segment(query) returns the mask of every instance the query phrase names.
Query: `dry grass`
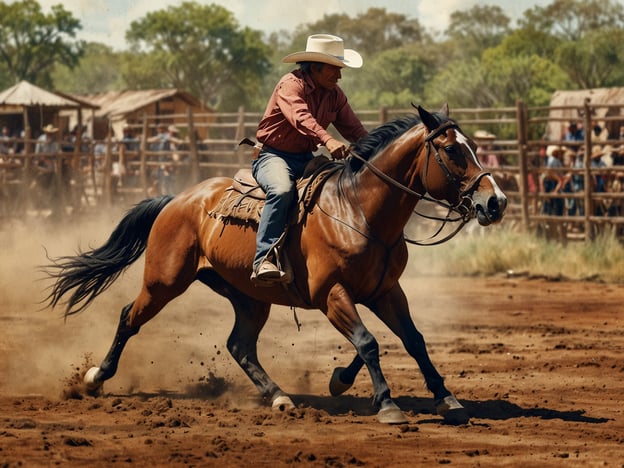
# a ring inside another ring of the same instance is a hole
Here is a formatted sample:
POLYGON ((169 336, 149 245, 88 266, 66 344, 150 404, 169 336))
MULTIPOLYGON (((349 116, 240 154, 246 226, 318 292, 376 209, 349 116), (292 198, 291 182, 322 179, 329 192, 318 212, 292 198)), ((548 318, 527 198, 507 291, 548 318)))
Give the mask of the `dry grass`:
POLYGON ((604 233, 592 242, 570 242, 566 245, 503 226, 495 226, 462 233, 446 243, 439 246, 427 247, 413 247, 410 251, 410 262, 407 273, 413 275, 430 274, 462 276, 473 275, 522 274, 579 280, 584 279, 592 279, 616 283, 624 283, 624 245, 610 232, 604 233), (427 265, 427 270, 422 270, 422 265, 427 265))

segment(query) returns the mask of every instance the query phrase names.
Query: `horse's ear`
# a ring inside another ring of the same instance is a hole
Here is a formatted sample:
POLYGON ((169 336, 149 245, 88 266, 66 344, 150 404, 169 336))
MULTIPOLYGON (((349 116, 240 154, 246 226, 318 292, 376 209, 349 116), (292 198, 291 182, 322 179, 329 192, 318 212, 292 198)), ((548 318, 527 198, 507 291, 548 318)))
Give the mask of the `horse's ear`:
POLYGON ((434 116, 419 105, 417 108, 420 117, 423 123, 427 128, 430 132, 439 127, 439 123, 434 116))
POLYGON ((443 115, 447 117, 449 117, 449 108, 448 103, 445 103, 441 108, 439 112, 443 115))

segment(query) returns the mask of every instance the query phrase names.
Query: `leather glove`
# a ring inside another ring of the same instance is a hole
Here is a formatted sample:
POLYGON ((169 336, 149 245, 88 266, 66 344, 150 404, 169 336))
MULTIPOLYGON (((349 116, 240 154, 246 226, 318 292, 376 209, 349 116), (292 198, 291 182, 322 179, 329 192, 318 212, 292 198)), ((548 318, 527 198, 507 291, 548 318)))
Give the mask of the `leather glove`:
POLYGON ((331 155, 333 159, 344 159, 348 154, 348 150, 347 146, 343 143, 335 139, 331 138, 325 145, 327 149, 331 155))

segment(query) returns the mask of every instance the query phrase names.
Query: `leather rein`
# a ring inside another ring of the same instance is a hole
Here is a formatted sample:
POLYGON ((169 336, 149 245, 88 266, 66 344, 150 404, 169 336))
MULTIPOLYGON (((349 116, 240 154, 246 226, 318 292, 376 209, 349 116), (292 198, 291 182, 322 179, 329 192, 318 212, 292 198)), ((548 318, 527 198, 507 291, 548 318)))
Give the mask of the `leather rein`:
POLYGON ((470 195, 478 185, 483 177, 490 176, 489 172, 481 171, 470 179, 462 191, 461 179, 455 177, 439 154, 438 148, 433 144, 433 140, 450 129, 459 130, 459 126, 452 121, 448 121, 429 133, 425 138, 427 149, 424 173, 422 180, 426 194, 427 190, 426 183, 430 158, 432 153, 445 175, 450 185, 458 191, 458 202, 454 205, 417 192, 387 175, 367 160, 352 150, 349 151, 350 155, 359 160, 377 176, 388 184, 398 188, 404 192, 421 200, 429 201, 448 210, 445 217, 431 216, 414 210, 415 214, 423 218, 441 222, 440 226, 434 234, 425 240, 415 240, 404 237, 405 242, 421 246, 432 246, 441 244, 453 238, 475 215, 475 210, 470 195), (431 240, 436 238, 448 223, 459 222, 453 231, 441 239, 431 240), (458 216, 451 216, 454 212, 458 216))

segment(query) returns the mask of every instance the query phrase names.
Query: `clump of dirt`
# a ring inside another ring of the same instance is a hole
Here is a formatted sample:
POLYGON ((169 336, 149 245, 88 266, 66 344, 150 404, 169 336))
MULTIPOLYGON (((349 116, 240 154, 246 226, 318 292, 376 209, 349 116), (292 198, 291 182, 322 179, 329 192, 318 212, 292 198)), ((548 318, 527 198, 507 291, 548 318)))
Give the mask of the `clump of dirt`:
POLYGON ((79 365, 72 365, 73 371, 71 375, 63 380, 64 387, 62 390, 62 399, 67 400, 72 399, 77 400, 81 400, 86 396, 98 397, 102 395, 102 387, 92 388, 88 387, 84 382, 84 375, 90 368, 94 366, 91 353, 86 353, 83 357, 83 362, 79 365))
POLYGON ((212 371, 209 371, 208 375, 200 377, 197 382, 187 385, 186 390, 186 394, 190 397, 194 398, 213 399, 223 395, 234 386, 225 379, 226 378, 216 376, 212 371))

